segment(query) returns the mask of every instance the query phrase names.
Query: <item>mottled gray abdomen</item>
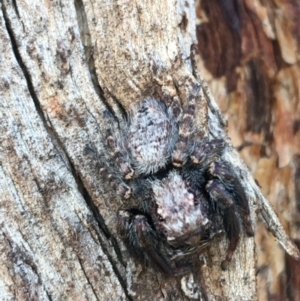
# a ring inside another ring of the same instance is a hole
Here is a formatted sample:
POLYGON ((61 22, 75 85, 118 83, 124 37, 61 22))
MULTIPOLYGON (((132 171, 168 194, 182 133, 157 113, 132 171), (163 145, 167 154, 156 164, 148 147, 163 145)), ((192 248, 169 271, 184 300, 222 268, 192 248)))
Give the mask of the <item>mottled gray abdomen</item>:
POLYGON ((146 99, 141 104, 130 116, 130 120, 129 129, 127 137, 127 144, 129 153, 136 173, 139 174, 147 174, 155 172, 166 165, 174 148, 174 145, 177 139, 177 127, 171 111, 166 108, 164 104, 154 99, 146 99))

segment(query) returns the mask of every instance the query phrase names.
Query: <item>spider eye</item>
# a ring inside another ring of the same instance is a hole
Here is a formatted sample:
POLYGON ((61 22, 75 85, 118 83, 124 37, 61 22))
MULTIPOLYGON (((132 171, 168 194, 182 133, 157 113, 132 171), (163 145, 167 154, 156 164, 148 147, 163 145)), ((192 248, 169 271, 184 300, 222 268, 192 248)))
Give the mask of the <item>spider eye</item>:
POLYGON ((194 201, 194 205, 196 206, 200 204, 198 203, 200 203, 198 199, 196 199, 194 201))

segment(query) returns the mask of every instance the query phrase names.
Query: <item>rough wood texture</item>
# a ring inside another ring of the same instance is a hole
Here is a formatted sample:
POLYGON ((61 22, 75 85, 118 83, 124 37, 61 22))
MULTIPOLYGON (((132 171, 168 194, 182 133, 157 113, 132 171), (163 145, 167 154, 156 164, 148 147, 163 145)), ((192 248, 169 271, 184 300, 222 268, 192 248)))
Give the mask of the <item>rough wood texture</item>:
MULTIPOLYGON (((228 271, 222 272, 219 265, 224 257, 227 243, 224 238, 214 242, 203 253, 206 264, 195 266, 192 272, 184 277, 166 278, 140 266, 131 258, 116 232, 116 211, 122 207, 122 202, 111 199, 110 189, 99 180, 98 172, 84 154, 85 145, 91 145, 99 151, 103 149, 103 125, 102 113, 107 106, 113 109, 121 125, 124 111, 128 111, 144 97, 156 93, 155 88, 159 87, 162 95, 179 95, 183 103, 186 95, 185 80, 190 78, 192 68, 189 57, 191 44, 196 41, 194 1, 75 1, 49 1, 31 0, 13 1, 5 0, 1 2, 0 27, 1 78, 0 131, 0 185, 1 189, 0 232, 1 241, 0 268, 0 295, 3 300, 244 300, 256 300, 255 263, 254 239, 243 237, 228 271), (183 63, 178 67, 175 63, 177 56, 182 56, 183 63), (174 87, 173 81, 180 83, 178 92, 174 87)), ((233 150, 227 154, 227 159, 239 170, 250 201, 253 205, 252 216, 254 221, 254 208, 259 208, 267 224, 289 253, 297 256, 297 252, 285 234, 276 216, 263 197, 237 153, 233 150)), ((208 110, 209 130, 217 136, 227 136, 217 107, 207 90, 203 95, 205 106, 200 107, 197 122, 199 126, 205 125, 208 110)))
MULTIPOLYGON (((263 194, 269 199, 285 228, 299 247, 300 235, 299 221, 300 221, 299 193, 300 157, 300 97, 299 93, 300 85, 300 29, 299 16, 300 10, 299 1, 257 1, 237 0, 223 1, 199 1, 197 8, 197 34, 200 56, 199 66, 228 122, 228 133, 249 168, 262 187, 263 194)), ((258 259, 258 300, 299 300, 300 296, 299 274, 300 264, 286 255, 275 240, 269 235, 263 226, 259 223, 256 236, 258 259)))

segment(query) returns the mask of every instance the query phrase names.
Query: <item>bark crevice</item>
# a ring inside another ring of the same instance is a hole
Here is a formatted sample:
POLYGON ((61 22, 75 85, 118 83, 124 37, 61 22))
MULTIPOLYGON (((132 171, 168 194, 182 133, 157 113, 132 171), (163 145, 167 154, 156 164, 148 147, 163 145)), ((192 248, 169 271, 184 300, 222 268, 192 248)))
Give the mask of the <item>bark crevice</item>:
MULTIPOLYGON (((81 193, 88 207, 92 213, 95 220, 100 230, 111 243, 115 253, 119 262, 122 266, 127 267, 124 260, 120 249, 116 240, 109 231, 102 216, 101 215, 97 207, 94 203, 92 199, 80 178, 81 177, 77 177, 77 184, 80 180, 81 193)), ((128 300, 132 300, 130 296, 127 293, 127 288, 126 281, 122 277, 111 255, 108 251, 100 236, 96 235, 103 251, 109 260, 115 273, 123 288, 128 300)))
POLYGON ((94 57, 96 45, 92 45, 91 34, 89 28, 88 21, 84 5, 82 0, 76 0, 74 1, 78 24, 80 34, 80 38, 82 43, 86 61, 88 71, 95 91, 99 98, 110 112, 114 116, 116 120, 120 117, 126 116, 126 113, 120 102, 106 89, 104 92, 103 87, 100 81, 96 71, 96 66, 94 57))
MULTIPOLYGON (((99 230, 111 244, 117 258, 121 265, 125 267, 126 266, 116 239, 112 236, 107 227, 104 220, 97 207, 93 202, 91 197, 85 187, 82 180, 76 171, 71 159, 65 149, 64 145, 60 142, 58 134, 55 132, 55 128, 52 124, 50 119, 44 113, 35 91, 32 81, 30 73, 23 61, 19 49, 12 27, 11 22, 7 14, 6 9, 4 4, 2 4, 2 11, 6 29, 12 45, 13 53, 25 79, 27 87, 35 108, 47 132, 50 136, 54 145, 57 149, 57 153, 61 156, 66 165, 69 169, 77 185, 78 191, 81 195, 90 211, 91 211, 96 222, 99 230)), ((96 231, 99 242, 104 253, 107 257, 117 278, 121 285, 128 300, 133 300, 129 295, 128 296, 126 283, 117 267, 113 258, 101 237, 96 231)), ((97 80, 96 72, 90 68, 89 61, 93 62, 93 56, 91 55, 89 60, 87 58, 90 73, 95 90, 102 102, 105 98, 103 90, 101 88, 97 80)), ((89 279, 79 258, 78 258, 81 268, 97 299, 99 300, 95 291, 89 279)), ((19 13, 15 1, 13 1, 13 6, 19 19, 19 13)), ((113 111, 109 105, 109 104, 104 101, 104 104, 113 111)), ((49 300, 52 300, 51 296, 46 292, 49 300)), ((39 186, 38 179, 35 179, 36 184, 39 186)), ((82 4, 81 0, 78 0, 74 3, 78 2, 82 4)))
MULTIPOLYGON (((36 109, 45 127, 45 128, 49 129, 47 124, 46 119, 39 103, 39 101, 34 89, 34 86, 32 82, 30 74, 27 69, 27 68, 22 59, 22 57, 18 49, 18 44, 14 35, 11 23, 6 11, 5 5, 3 4, 2 3, 2 8, 3 16, 7 32, 11 42, 12 46, 12 50, 20 68, 22 71, 27 84, 28 90, 32 99, 36 109)), ((17 15, 19 18, 19 14, 14 0, 13 2, 14 6, 17 15)))
POLYGON ((77 256, 78 261, 82 271, 83 271, 83 273, 85 277, 93 292, 95 297, 98 301, 100 301, 94 288, 93 285, 89 279, 89 278, 85 271, 84 265, 82 263, 81 259, 77 256))
POLYGON ((12 3, 18 17, 20 19, 19 11, 18 8, 16 0, 12 0, 12 3))

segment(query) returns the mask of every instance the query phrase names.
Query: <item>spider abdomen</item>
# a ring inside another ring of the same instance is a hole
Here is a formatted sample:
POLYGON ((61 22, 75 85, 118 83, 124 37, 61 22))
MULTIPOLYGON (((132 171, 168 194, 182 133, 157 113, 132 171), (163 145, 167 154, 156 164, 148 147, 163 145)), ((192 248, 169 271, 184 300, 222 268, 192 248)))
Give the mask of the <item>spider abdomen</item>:
POLYGON ((175 123, 171 112, 167 110, 164 104, 154 99, 148 99, 143 101, 138 109, 130 115, 130 123, 127 136, 127 141, 128 149, 136 174, 146 174, 153 173, 164 167, 167 163, 170 157, 176 141, 177 131, 175 123))

